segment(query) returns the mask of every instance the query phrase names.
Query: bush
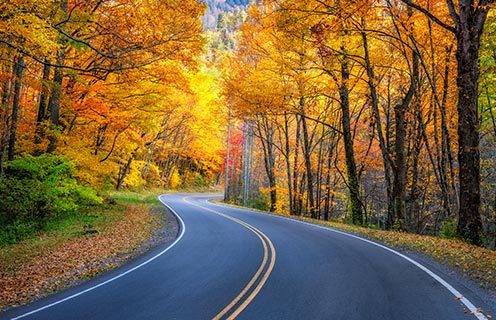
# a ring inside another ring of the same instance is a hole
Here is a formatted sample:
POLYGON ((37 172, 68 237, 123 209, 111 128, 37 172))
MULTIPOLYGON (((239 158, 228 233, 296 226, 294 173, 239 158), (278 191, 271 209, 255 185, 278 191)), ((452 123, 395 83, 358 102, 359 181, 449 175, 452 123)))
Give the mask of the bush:
POLYGON ((449 221, 443 224, 442 228, 441 229, 441 237, 445 239, 455 239, 457 236, 457 222, 453 220, 454 221, 449 221))
POLYGON ((0 242, 13 243, 25 238, 43 228, 47 221, 67 215, 73 215, 79 213, 81 208, 102 203, 102 199, 92 189, 79 185, 74 177, 75 166, 70 162, 58 156, 50 155, 44 155, 37 157, 29 156, 9 162, 6 167, 5 174, 0 183, 0 222, 1 228, 0 242))

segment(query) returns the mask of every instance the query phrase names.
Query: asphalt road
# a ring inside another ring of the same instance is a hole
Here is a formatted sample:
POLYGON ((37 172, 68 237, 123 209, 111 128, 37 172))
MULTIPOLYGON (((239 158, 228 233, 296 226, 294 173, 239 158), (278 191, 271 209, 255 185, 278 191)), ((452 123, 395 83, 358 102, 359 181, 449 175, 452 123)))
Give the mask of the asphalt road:
POLYGON ((179 216, 181 231, 177 241, 167 247, 158 247, 125 266, 78 286, 21 308, 12 309, 0 315, 1 319, 21 318, 30 319, 296 319, 487 319, 477 308, 481 308, 485 314, 492 314, 493 310, 478 293, 464 286, 461 282, 437 269, 428 269, 407 257, 382 246, 346 234, 280 217, 208 203, 208 196, 166 195, 160 199, 179 216))

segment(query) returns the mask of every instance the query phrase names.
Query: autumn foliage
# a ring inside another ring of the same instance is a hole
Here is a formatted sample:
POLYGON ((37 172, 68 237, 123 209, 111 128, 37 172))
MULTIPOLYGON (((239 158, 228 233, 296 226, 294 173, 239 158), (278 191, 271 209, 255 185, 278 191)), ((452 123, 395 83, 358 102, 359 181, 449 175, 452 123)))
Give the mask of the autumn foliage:
MULTIPOLYGON (((232 114, 246 125, 238 125, 243 131, 243 155, 229 178, 228 198, 248 203, 254 199, 264 199, 271 210, 326 220, 333 217, 359 224, 423 234, 440 235, 454 225, 456 230, 452 235, 466 239, 472 243, 494 248, 496 236, 495 175, 495 155, 496 127, 492 83, 486 81, 493 75, 494 57, 487 51, 494 38, 494 17, 489 13, 481 39, 473 33, 472 38, 460 39, 466 16, 460 17, 458 3, 441 4, 434 1, 361 1, 353 2, 285 0, 281 1, 265 1, 249 7, 247 20, 240 27, 238 48, 222 60, 224 91, 232 114), (481 68, 486 71, 472 83, 459 74, 472 58, 463 55, 463 41, 471 41, 474 50, 480 45, 481 68), (252 184, 253 176, 245 172, 266 171, 262 189, 252 184), (255 186, 249 193, 235 185, 255 186), (474 123, 473 115, 478 114, 483 127, 474 123), (459 92, 470 92, 470 99, 460 98, 459 92), (249 170, 250 158, 258 170, 249 170)), ((480 3, 480 8, 470 13, 479 24, 486 19, 489 8, 480 3)), ((229 159, 237 159, 233 152, 229 159)))
POLYGON ((214 71, 204 66, 200 58, 204 44, 200 19, 206 7, 196 1, 70 1, 9 1, 1 4, 0 53, 2 60, 0 73, 2 98, 1 102, 0 177, 4 174, 6 163, 29 154, 36 156, 47 152, 65 156, 77 167, 76 175, 80 183, 99 187, 130 188, 142 186, 178 187, 196 181, 209 184, 215 181, 221 164, 222 146, 218 141, 223 129, 222 107, 217 92, 214 71))

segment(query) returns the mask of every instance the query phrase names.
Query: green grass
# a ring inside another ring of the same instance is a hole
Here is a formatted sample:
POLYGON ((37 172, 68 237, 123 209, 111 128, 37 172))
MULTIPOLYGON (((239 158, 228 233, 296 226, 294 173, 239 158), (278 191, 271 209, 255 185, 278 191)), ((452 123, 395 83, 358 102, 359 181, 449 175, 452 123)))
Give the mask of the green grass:
POLYGON ((158 193, 151 191, 144 192, 128 192, 112 193, 111 198, 115 200, 119 203, 124 203, 149 204, 160 204, 160 202, 157 197, 158 197, 158 193))
POLYGON ((118 222, 125 213, 126 204, 159 204, 157 197, 157 193, 151 192, 124 192, 120 193, 114 193, 109 195, 107 201, 100 205, 84 208, 78 215, 66 215, 55 218, 47 222, 42 231, 36 232, 17 244, 0 243, 0 267, 7 270, 21 261, 26 261, 31 259, 36 256, 38 252, 59 246, 67 240, 84 236, 87 230, 93 230, 100 231, 118 222))
MULTIPOLYGON (((82 208, 77 214, 66 214, 46 220, 41 231, 30 230, 21 241, 36 243, 39 241, 47 241, 47 235, 55 243, 61 239, 68 239, 84 235, 85 231, 102 229, 107 225, 114 223, 122 216, 126 203, 139 204, 151 204, 149 205, 161 204, 157 198, 157 192, 150 191, 141 193, 135 192, 129 192, 113 193, 109 195, 106 201, 102 204, 82 208)), ((0 248, 7 248, 13 244, 6 236, 4 242, 0 236, 0 248)), ((0 258, 7 258, 1 256, 0 258)))

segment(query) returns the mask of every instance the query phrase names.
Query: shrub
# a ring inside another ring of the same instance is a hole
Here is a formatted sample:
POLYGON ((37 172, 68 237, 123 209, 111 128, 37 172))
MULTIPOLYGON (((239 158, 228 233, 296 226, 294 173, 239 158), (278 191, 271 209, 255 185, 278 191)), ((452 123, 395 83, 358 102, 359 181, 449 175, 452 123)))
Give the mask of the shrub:
POLYGON ((441 229, 441 237, 445 239, 455 239, 457 235, 456 231, 457 229, 457 222, 453 220, 454 221, 449 221, 443 224, 442 228, 441 229))
POLYGON ((74 177, 75 168, 72 163, 61 157, 52 155, 44 155, 37 157, 29 156, 9 162, 6 167, 5 174, 0 183, 0 221, 1 229, 0 241, 11 243, 16 242, 31 235, 42 228, 48 220, 66 215, 73 215, 78 213, 82 207, 86 207, 102 203, 102 199, 92 189, 79 185, 74 177))

